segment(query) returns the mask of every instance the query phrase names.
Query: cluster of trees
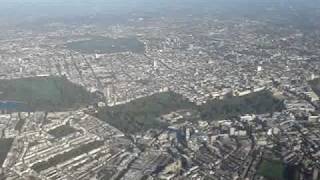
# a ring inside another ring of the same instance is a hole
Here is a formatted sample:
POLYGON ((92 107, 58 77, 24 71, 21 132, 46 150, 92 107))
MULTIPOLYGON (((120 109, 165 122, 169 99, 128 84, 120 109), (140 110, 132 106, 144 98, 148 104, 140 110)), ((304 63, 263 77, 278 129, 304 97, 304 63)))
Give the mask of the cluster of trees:
POLYGON ((10 149, 13 142, 13 138, 3 138, 1 139, 0 140, 0 165, 2 168, 2 165, 5 160, 10 149))
POLYGON ((60 126, 56 128, 49 131, 47 132, 57 138, 61 138, 77 131, 77 130, 72 127, 69 125, 64 125, 60 126))
POLYGON ((275 98, 270 91, 265 90, 260 92, 252 93, 248 95, 239 97, 237 96, 228 97, 222 100, 214 100, 210 101, 203 105, 199 107, 199 109, 202 119, 207 120, 211 120, 226 119, 241 115, 248 114, 256 114, 271 113, 276 111, 280 111, 284 108, 284 104, 282 100, 275 98))
POLYGON ((16 125, 14 129, 20 132, 22 128, 25 123, 26 120, 21 118, 19 118, 19 120, 16 125))
POLYGON ((108 123, 124 132, 129 134, 143 131, 154 128, 159 129, 167 126, 167 124, 159 121, 158 118, 162 115, 178 110, 185 109, 191 109, 200 112, 201 118, 208 121, 221 119, 225 119, 244 114, 253 113, 259 114, 280 111, 284 106, 282 101, 273 97, 272 93, 268 91, 260 91, 262 92, 253 93, 249 95, 241 97, 228 97, 222 100, 213 100, 201 106, 197 106, 181 96, 172 92, 167 92, 153 95, 153 96, 138 99, 129 103, 117 106, 104 108, 97 113, 97 117, 108 122, 108 123))
POLYGON ((140 131, 144 131, 149 129, 166 127, 166 124, 157 120, 158 117, 176 110, 190 108, 195 108, 194 104, 189 102, 188 100, 177 94, 172 92, 166 92, 164 93, 157 94, 147 97, 138 99, 129 103, 112 107, 108 107, 103 109, 98 112, 97 117, 101 119, 106 120, 108 123, 124 132, 129 133, 135 133, 140 131))
POLYGON ((316 79, 309 81, 310 86, 311 86, 313 91, 319 96, 320 96, 320 78, 319 78, 317 79, 316 79))
POLYGON ((268 179, 273 180, 284 180, 284 174, 285 170, 284 166, 282 162, 277 160, 265 160, 267 159, 263 160, 259 167, 258 171, 256 172, 260 175, 268 179))
POLYGON ((90 103, 93 97, 91 93, 87 92, 84 88, 69 81, 63 77, 49 76, 51 77, 37 77, 17 79, 7 80, 0 80, 0 92, 3 92, 0 95, 0 100, 18 101, 24 103, 27 107, 22 109, 27 109, 31 111, 37 110, 46 111, 59 111, 64 110, 67 108, 72 108, 76 107, 90 103))

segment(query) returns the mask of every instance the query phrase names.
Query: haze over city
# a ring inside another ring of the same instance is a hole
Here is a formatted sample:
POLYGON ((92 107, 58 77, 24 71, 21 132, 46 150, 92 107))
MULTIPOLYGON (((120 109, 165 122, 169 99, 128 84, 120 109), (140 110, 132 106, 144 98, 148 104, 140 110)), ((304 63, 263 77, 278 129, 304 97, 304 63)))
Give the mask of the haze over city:
POLYGON ((0 180, 198 180, 320 180, 320 1, 316 0, 90 0, 0 0, 0 180))

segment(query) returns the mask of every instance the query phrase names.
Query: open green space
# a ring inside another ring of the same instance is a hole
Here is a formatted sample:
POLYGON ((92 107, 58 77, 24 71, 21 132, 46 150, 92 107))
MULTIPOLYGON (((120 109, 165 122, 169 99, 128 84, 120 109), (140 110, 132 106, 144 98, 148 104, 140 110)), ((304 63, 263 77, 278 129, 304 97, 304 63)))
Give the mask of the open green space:
POLYGON ((9 152, 14 139, 12 138, 8 138, 4 139, 0 139, 0 166, 1 168, 7 156, 8 152, 9 152))
POLYGON ((144 44, 134 37, 123 38, 111 39, 113 38, 103 37, 93 37, 92 39, 86 40, 76 41, 65 44, 66 48, 71 50, 83 53, 92 54, 98 53, 100 54, 113 53, 126 52, 128 51, 139 54, 144 53, 145 49, 145 48, 144 44))
POLYGON ((75 84, 63 77, 49 76, 47 77, 36 77, 16 79, 6 80, 0 80, 0 91, 3 94, 0 94, 0 101, 15 101, 22 102, 27 107, 23 109, 31 110, 56 111, 64 111, 67 109, 80 107, 86 105, 91 102, 92 96, 88 91, 81 86, 75 84))
POLYGON ((222 100, 213 100, 201 106, 197 106, 176 93, 170 92, 161 93, 135 100, 128 103, 112 107, 108 107, 100 110, 97 114, 97 117, 107 122, 113 126, 126 133, 132 133, 141 132, 150 129, 159 129, 167 126, 167 124, 159 121, 158 118, 162 115, 175 111, 183 109, 191 109, 200 112, 202 119, 209 121, 230 118, 244 114, 253 113, 261 114, 270 112, 279 111, 284 107, 282 101, 273 97, 272 93, 268 91, 261 91, 246 96, 238 97, 229 97, 222 100))
POLYGON ((20 132, 22 128, 26 121, 25 119, 20 118, 16 125, 14 129, 20 132))
POLYGON ((86 144, 83 145, 77 148, 70 150, 72 151, 65 152, 62 154, 60 154, 51 158, 47 161, 44 161, 34 164, 31 168, 37 172, 40 172, 44 170, 57 165, 64 162, 81 155, 89 152, 102 146, 105 143, 102 141, 96 141, 86 144))
POLYGON ((133 133, 150 129, 155 128, 161 128, 167 125, 157 120, 159 116, 181 109, 194 108, 195 106, 182 96, 172 92, 166 92, 164 93, 155 94, 151 96, 138 99, 125 104, 120 105, 112 107, 108 107, 101 110, 99 112, 97 115, 100 119, 104 120, 113 126, 117 127, 119 129, 123 132, 129 133, 133 133))
POLYGON ((202 119, 207 120, 211 120, 226 119, 241 115, 248 114, 261 114, 274 112, 283 110, 284 106, 283 101, 274 97, 270 91, 265 90, 258 92, 253 93, 243 96, 233 96, 220 100, 215 100, 209 101, 203 105, 199 108, 201 115, 202 119))
POLYGON ((313 91, 319 96, 320 96, 320 78, 319 78, 309 81, 309 83, 313 91))
POLYGON ((61 126, 60 126, 56 128, 49 131, 48 132, 48 133, 56 138, 61 138, 73 133, 77 131, 77 130, 72 127, 69 125, 63 125, 61 126))
POLYGON ((281 161, 271 160, 263 160, 259 167, 258 172, 257 170, 258 175, 262 176, 269 180, 284 180, 284 172, 285 168, 282 162, 281 161))

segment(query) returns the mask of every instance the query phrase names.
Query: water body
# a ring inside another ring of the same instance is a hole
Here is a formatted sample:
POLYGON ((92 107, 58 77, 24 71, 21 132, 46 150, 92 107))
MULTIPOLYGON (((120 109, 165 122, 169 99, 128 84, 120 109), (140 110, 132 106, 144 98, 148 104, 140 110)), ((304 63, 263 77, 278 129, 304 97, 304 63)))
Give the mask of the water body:
POLYGON ((12 101, 0 101, 0 110, 11 109, 15 109, 21 104, 23 103, 12 101))
POLYGON ((13 111, 17 110, 22 111, 24 110, 27 111, 27 105, 25 103, 16 101, 0 101, 0 111, 13 111))
POLYGON ((65 45, 67 49, 68 49, 79 52, 89 54, 94 54, 98 53, 99 54, 117 53, 124 52, 131 52, 135 53, 140 54, 144 53, 145 49, 145 45, 136 38, 135 37, 121 38, 114 39, 106 37, 96 37, 88 40, 76 41, 72 42, 65 45))

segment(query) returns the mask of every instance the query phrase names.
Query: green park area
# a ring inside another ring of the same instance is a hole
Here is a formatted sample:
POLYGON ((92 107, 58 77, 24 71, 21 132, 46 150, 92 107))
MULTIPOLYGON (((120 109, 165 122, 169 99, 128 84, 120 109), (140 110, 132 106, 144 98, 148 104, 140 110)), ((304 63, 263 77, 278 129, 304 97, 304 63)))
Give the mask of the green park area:
POLYGON ((51 111, 64 111, 67 109, 79 107, 86 105, 91 102, 92 96, 88 91, 81 86, 75 84, 63 77, 50 76, 46 77, 36 77, 16 79, 6 80, 0 80, 0 92, 2 92, 0 95, 0 101, 16 101, 25 105, 24 109, 32 110, 51 111))
POLYGON ((319 96, 320 96, 320 78, 319 78, 309 81, 309 83, 313 91, 319 96))
POLYGON ((10 149, 13 142, 13 138, 4 138, 0 139, 0 167, 2 166, 5 160, 10 149))
POLYGON ((274 98, 271 92, 267 91, 261 91, 246 96, 238 97, 229 97, 222 100, 212 100, 201 106, 197 106, 178 94, 171 92, 165 92, 142 98, 132 101, 129 103, 102 109, 97 113, 97 117, 107 122, 124 132, 129 133, 135 133, 151 129, 157 129, 167 127, 167 124, 159 121, 158 118, 162 115, 175 111, 183 109, 191 109, 200 112, 201 118, 208 121, 230 118, 244 114, 256 113, 258 114, 269 113, 282 110, 283 106, 283 102, 281 100, 274 98))
POLYGON ((61 138, 71 134, 77 131, 76 129, 69 125, 62 125, 58 127, 49 131, 48 132, 48 133, 56 138, 61 138))
POLYGON ((103 37, 94 37, 87 40, 83 40, 71 42, 66 44, 65 45, 67 49, 83 53, 91 54, 100 53, 98 54, 114 53, 125 52, 129 51, 135 53, 140 54, 144 53, 145 49, 145 48, 144 44, 134 37, 123 38, 111 39, 113 38, 103 37))
POLYGON ((100 119, 104 120, 124 132, 133 133, 150 129, 166 127, 166 124, 157 120, 159 116, 181 109, 191 108, 195 107, 193 103, 191 103, 180 95, 172 92, 165 92, 142 98, 132 101, 128 103, 112 107, 108 107, 101 110, 99 112, 97 115, 100 119))
POLYGON ((279 99, 274 97, 270 91, 265 90, 258 92, 253 93, 243 96, 230 96, 225 98, 221 100, 214 100, 210 101, 203 105, 198 108, 201 113, 202 119, 207 120, 216 120, 227 119, 246 114, 259 114, 270 113, 278 111, 281 111, 284 107, 283 101, 279 99))
POLYGON ((282 162, 281 161, 273 160, 263 160, 259 167, 258 172, 257 170, 258 175, 262 176, 269 180, 284 180, 284 172, 285 168, 282 162))

